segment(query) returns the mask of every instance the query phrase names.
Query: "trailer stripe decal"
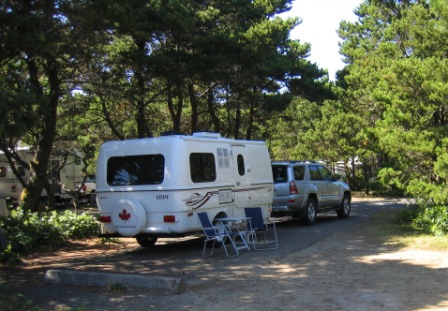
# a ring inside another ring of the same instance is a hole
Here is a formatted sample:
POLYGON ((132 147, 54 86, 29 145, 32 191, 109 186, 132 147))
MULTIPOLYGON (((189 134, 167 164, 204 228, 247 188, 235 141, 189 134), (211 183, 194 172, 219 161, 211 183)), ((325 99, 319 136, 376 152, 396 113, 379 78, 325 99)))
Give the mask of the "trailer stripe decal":
MULTIPOLYGON (((206 193, 206 194, 202 196, 198 193, 194 193, 191 197, 185 200, 187 206, 190 206, 194 210, 199 208, 209 201, 212 197, 219 194, 219 191, 211 191, 206 193)), ((247 188, 232 190, 233 193, 260 190, 264 189, 269 187, 255 187, 253 188, 247 188)))

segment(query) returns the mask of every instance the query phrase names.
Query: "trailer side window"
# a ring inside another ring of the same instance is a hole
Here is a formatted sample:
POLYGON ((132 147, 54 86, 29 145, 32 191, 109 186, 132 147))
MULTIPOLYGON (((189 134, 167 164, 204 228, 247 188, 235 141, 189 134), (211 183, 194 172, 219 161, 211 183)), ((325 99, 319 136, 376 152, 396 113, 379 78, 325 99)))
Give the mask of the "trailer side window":
POLYGON ((212 153, 190 153, 190 168, 191 180, 196 183, 205 182, 211 182, 216 180, 215 158, 212 153))
POLYGON ((0 167, 0 177, 5 177, 6 175, 6 168, 4 167, 0 167))
POLYGON ((142 155, 118 157, 110 157, 107 163, 107 183, 112 186, 135 185, 150 185, 163 183, 164 177, 164 172, 165 160, 163 155, 158 154, 156 155, 142 155))
POLYGON ((244 176, 245 174, 245 168, 244 157, 240 154, 238 154, 237 159, 238 171, 240 176, 244 176))

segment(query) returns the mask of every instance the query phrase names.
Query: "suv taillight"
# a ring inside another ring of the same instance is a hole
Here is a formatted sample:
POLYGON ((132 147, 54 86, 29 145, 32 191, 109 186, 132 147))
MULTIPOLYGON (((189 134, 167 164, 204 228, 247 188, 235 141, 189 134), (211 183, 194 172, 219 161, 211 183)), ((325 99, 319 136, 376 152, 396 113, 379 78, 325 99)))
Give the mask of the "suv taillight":
POLYGON ((294 181, 291 181, 290 184, 290 194, 299 194, 299 192, 296 186, 294 181))

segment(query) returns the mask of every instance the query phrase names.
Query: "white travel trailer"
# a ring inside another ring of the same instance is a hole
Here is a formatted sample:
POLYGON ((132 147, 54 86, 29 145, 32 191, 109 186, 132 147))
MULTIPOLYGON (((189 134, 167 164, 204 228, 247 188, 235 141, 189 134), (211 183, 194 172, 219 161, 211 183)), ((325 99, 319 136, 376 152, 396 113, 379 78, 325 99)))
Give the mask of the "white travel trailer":
MULTIPOLYGON (((65 160, 63 156, 52 155, 50 159, 50 175, 48 178, 53 188, 53 190, 57 202, 62 203, 70 200, 73 198, 64 189, 74 190, 79 187, 83 179, 83 166, 82 159, 84 155, 76 149, 68 155, 65 160)), ((45 189, 42 195, 46 195, 45 189)))
MULTIPOLYGON (((52 185, 56 200, 59 202, 70 200, 71 196, 63 188, 74 190, 82 181, 82 154, 75 149, 67 158, 64 165, 61 167, 62 158, 54 155, 51 156, 49 164, 50 170, 48 178, 52 185)), ((14 173, 8 162, 4 153, 0 151, 0 198, 4 198, 14 204, 20 203, 20 198, 23 187, 14 173)), ((17 151, 22 159, 29 164, 34 156, 33 151, 28 147, 20 147, 17 151)), ((26 182, 29 182, 30 176, 29 170, 18 165, 17 169, 26 182)), ((46 197, 45 189, 42 193, 42 197, 46 197)))
MULTIPOLYGON (((23 187, 22 185, 10 166, 4 153, 0 151, 0 198, 6 199, 8 201, 16 204, 20 202, 20 198, 23 187)), ((21 147, 17 151, 23 159, 31 159, 31 154, 29 148, 25 148, 21 147)), ((21 177, 25 180, 29 180, 29 170, 24 169, 22 166, 17 166, 17 170, 21 177)))
POLYGON ((136 237, 141 246, 152 246, 159 237, 171 237, 182 236, 201 231, 201 226, 197 213, 205 211, 211 220, 222 217, 244 217, 244 207, 262 207, 265 219, 270 216, 273 197, 273 182, 270 158, 265 143, 260 141, 235 140, 223 138, 217 133, 200 132, 191 136, 181 135, 174 135, 123 141, 112 141, 104 143, 100 150, 97 166, 96 183, 97 204, 102 225, 102 236, 136 237))

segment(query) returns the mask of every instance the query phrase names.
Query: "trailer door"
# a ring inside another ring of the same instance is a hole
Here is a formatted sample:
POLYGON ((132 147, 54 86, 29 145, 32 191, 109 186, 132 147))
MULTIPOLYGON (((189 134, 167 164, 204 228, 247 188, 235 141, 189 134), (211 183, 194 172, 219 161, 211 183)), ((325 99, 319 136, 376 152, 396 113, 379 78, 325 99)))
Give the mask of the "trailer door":
POLYGON ((245 157, 245 145, 234 145, 232 148, 233 165, 235 186, 234 191, 234 201, 236 206, 242 208, 250 205, 249 203, 251 199, 250 186, 250 170, 247 166, 247 163, 245 157))

